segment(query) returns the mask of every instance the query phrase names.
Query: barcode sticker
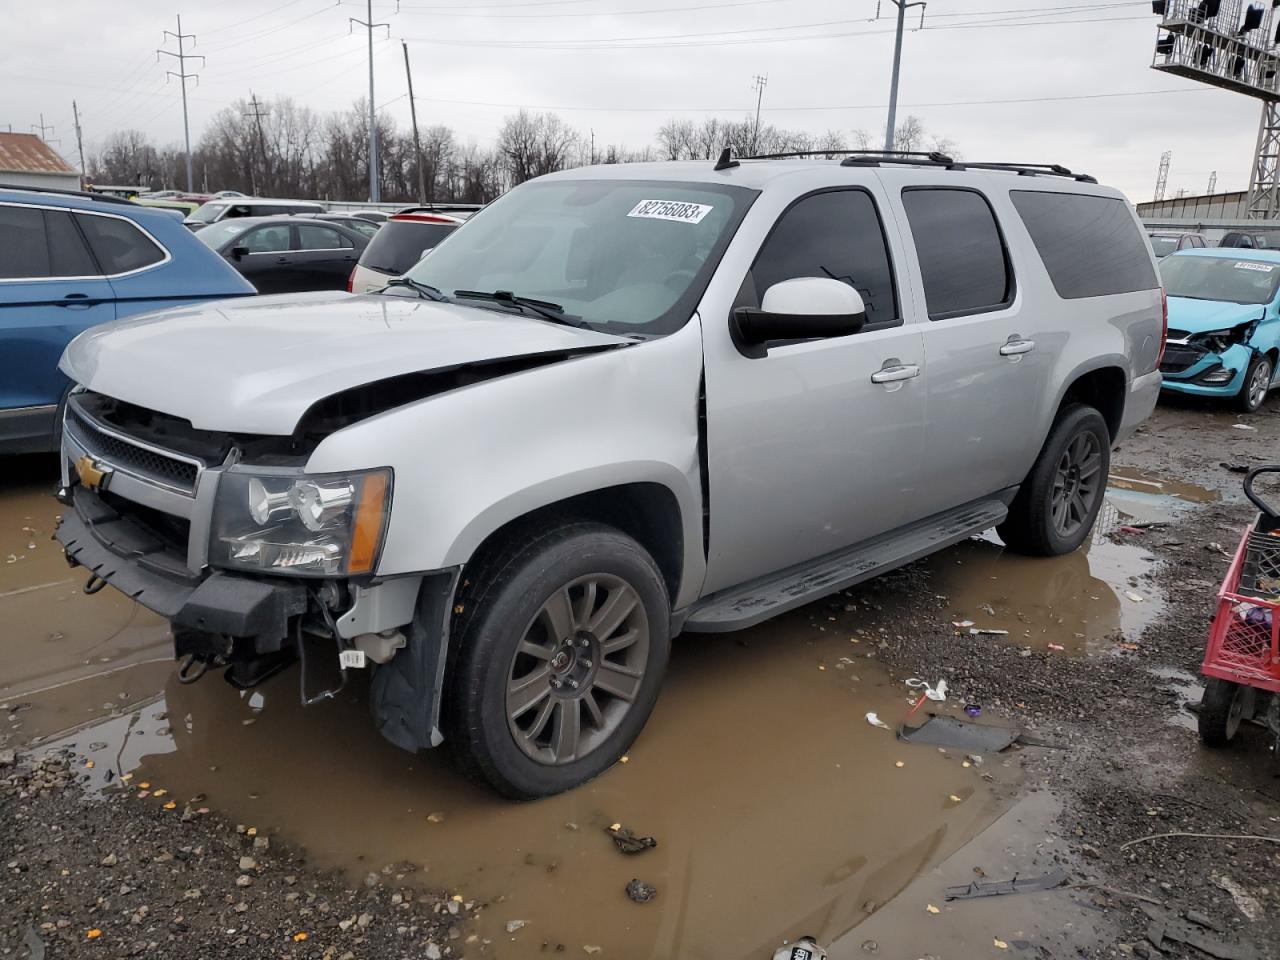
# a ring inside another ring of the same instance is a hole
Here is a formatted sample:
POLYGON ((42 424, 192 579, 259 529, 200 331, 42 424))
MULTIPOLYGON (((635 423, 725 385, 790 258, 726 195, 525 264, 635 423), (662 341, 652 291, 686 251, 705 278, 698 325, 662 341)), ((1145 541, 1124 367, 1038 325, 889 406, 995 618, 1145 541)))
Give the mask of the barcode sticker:
POLYGON ((678 201, 660 200, 641 200, 627 215, 628 217, 656 219, 697 224, 713 209, 712 205, 678 201))
POLYGON ((1275 265, 1256 262, 1244 261, 1238 261, 1233 265, 1237 269, 1251 270, 1268 273, 1274 271, 1275 265))

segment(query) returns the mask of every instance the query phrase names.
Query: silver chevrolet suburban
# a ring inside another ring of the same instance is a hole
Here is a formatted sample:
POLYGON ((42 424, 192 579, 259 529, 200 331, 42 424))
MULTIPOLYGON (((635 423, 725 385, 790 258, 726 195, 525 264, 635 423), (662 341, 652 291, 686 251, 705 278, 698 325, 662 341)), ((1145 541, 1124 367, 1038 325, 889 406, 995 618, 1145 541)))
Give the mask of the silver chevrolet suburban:
POLYGON ((1150 414, 1159 392, 1163 302, 1150 245, 1124 196, 1060 167, 964 163, 937 154, 734 160, 726 152, 718 161, 600 166, 557 173, 517 187, 470 220, 382 293, 265 297, 169 310, 84 332, 66 349, 61 368, 78 384, 65 409, 59 539, 94 591, 107 583, 170 620, 183 681, 216 667, 244 689, 299 661, 306 702, 332 696, 354 670, 371 670, 370 709, 381 734, 408 751, 448 743, 465 769, 511 798, 562 792, 607 770, 636 738, 655 704, 673 636, 741 629, 994 527, 1010 549, 1047 556, 1075 550, 1088 535, 1102 501, 1111 449, 1150 414))

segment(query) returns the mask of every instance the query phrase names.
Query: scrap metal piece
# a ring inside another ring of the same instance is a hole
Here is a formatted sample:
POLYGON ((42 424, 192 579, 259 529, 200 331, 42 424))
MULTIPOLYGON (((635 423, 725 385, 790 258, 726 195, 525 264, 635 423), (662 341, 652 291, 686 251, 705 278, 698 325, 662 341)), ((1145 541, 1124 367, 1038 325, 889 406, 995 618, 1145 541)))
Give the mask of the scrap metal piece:
POLYGON ((963 721, 947 716, 931 715, 917 727, 902 726, 897 733, 899 740, 909 743, 954 748, 980 753, 995 752, 1006 749, 1020 737, 1020 731, 963 721))
POLYGON ((1011 879, 984 883, 976 881, 966 884, 948 887, 944 897, 948 901, 1015 894, 1039 892, 1056 888, 1068 881, 1068 874, 1061 868, 1056 868, 1041 876, 1023 878, 1016 875, 1011 879))

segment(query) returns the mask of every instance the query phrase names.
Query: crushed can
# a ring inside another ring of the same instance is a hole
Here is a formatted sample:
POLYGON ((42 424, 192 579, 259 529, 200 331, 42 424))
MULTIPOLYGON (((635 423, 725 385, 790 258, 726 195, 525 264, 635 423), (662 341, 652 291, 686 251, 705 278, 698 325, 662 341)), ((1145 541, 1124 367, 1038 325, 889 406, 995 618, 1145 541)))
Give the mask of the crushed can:
POLYGON ((773 956, 773 960, 827 960, 827 952, 819 945, 814 937, 804 936, 791 944, 779 947, 773 956))

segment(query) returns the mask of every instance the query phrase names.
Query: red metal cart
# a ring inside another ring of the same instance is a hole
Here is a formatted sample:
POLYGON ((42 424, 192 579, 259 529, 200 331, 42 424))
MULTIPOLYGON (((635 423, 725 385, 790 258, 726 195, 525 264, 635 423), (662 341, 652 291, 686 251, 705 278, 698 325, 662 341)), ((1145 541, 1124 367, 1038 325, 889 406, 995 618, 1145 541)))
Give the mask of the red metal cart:
POLYGON ((1273 759, 1280 763, 1280 514, 1254 491, 1254 481, 1260 474, 1280 473, 1280 463, 1253 468, 1244 479, 1244 493, 1261 510, 1256 522, 1245 531, 1220 591, 1201 671, 1208 678, 1199 716, 1199 734, 1208 746, 1223 746, 1234 738, 1243 722, 1253 721, 1268 728, 1273 736, 1273 759))

